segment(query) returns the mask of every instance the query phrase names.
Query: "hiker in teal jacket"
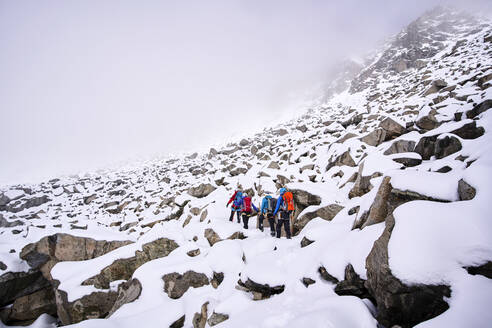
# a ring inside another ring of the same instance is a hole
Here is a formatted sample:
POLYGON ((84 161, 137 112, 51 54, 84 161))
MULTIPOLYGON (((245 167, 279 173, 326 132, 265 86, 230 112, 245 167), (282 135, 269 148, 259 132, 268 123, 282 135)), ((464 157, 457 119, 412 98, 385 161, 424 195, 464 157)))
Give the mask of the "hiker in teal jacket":
POLYGON ((266 195, 263 199, 262 201, 260 214, 258 218, 259 220, 259 228, 262 232, 264 230, 263 225, 263 221, 265 217, 267 218, 269 223, 271 232, 271 236, 275 236, 275 221, 274 216, 273 214, 275 205, 277 201, 276 199, 269 195, 266 195))

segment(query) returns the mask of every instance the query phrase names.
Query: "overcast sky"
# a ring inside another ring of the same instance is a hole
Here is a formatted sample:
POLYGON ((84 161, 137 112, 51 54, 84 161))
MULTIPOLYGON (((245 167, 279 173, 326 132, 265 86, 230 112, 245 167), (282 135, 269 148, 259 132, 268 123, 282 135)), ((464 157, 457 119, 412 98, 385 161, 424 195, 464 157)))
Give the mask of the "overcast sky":
MULTIPOLYGON (((96 169, 130 159, 200 149, 256 131, 296 108, 305 91, 329 78, 326 74, 330 64, 341 58, 357 55, 371 49, 376 43, 395 33, 426 10, 441 2, 432 0, 396 1, 266 1, 142 1, 76 0, 45 1, 0 0, 0 185, 36 181, 64 174, 96 169)), ((487 1, 475 1, 477 7, 491 9, 487 1)))

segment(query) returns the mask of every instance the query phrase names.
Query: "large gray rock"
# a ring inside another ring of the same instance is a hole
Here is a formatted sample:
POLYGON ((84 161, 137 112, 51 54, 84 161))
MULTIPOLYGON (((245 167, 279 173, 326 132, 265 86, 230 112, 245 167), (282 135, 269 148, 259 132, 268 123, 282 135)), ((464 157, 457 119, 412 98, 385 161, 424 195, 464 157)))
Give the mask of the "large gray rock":
POLYGON ((385 141, 386 140, 388 140, 393 139, 405 133, 406 131, 404 127, 389 117, 386 117, 379 125, 379 127, 383 129, 386 133, 385 141))
POLYGON ((444 88, 448 85, 447 84, 445 81, 441 80, 434 80, 431 85, 423 94, 423 96, 426 96, 435 93, 444 88))
POLYGON ((209 325, 210 326, 214 326, 218 324, 227 320, 228 320, 229 316, 230 315, 219 313, 213 312, 209 319, 208 318, 207 322, 209 325))
POLYGON ((294 220, 292 230, 293 228, 293 234, 296 235, 303 229, 308 222, 317 217, 319 217, 330 222, 344 207, 337 204, 331 204, 320 208, 315 211, 309 212, 302 215, 301 217, 294 220))
POLYGON ((370 182, 371 179, 382 175, 381 173, 377 172, 374 173, 369 176, 363 176, 362 174, 363 172, 364 162, 359 165, 359 171, 358 169, 357 177, 352 188, 349 192, 349 198, 359 197, 369 192, 373 187, 370 182))
POLYGON ((365 280, 361 279, 359 275, 355 271, 352 265, 348 264, 345 269, 345 273, 344 280, 341 281, 336 285, 334 290, 337 294, 342 296, 347 295, 356 296, 363 299, 366 298, 373 300, 371 295, 368 292, 365 286, 365 280))
POLYGON ((398 140, 393 142, 389 148, 384 152, 384 155, 390 155, 394 154, 399 153, 413 152, 414 149, 416 144, 415 141, 403 140, 398 140))
POLYGON ((0 214, 0 228, 9 228, 24 225, 24 224, 22 221, 18 220, 12 221, 8 221, 8 220, 4 218, 2 214, 0 214))
POLYGON ((97 288, 108 289, 111 282, 119 280, 130 280, 137 268, 150 261, 167 256, 174 250, 180 246, 177 243, 167 238, 159 238, 142 246, 142 251, 136 251, 134 257, 116 259, 113 263, 101 270, 100 273, 85 280, 81 285, 93 285, 97 288))
POLYGON ((201 198, 208 196, 211 193, 217 189, 209 183, 205 184, 203 183, 196 187, 192 187, 188 189, 188 194, 194 197, 201 198))
MULTIPOLYGON (((107 318, 112 314, 120 307, 124 304, 134 301, 140 295, 141 289, 141 284, 136 278, 130 281, 121 283, 116 291, 111 290, 107 291, 100 291, 94 292, 72 302, 68 301, 67 292, 56 288, 55 292, 58 317, 63 325, 67 325, 77 323, 84 320, 98 318, 107 318)), ((55 280, 55 287, 58 288, 59 282, 55 280)))
POLYGON ((45 279, 40 271, 32 269, 27 272, 8 272, 0 275, 0 307, 4 306, 11 303, 16 299, 36 292, 50 286, 49 280, 45 279))
POLYGON ((56 316, 57 312, 55 297, 52 286, 48 287, 27 295, 17 298, 10 309, 10 312, 6 323, 10 325, 19 324, 23 322, 29 323, 38 318, 41 314, 46 313, 52 316, 56 316))
POLYGON ((361 138, 359 139, 363 142, 371 146, 377 146, 383 142, 385 140, 386 136, 386 132, 383 128, 378 128, 361 138))
POLYGON ((204 274, 195 272, 190 270, 183 274, 175 273, 177 272, 166 274, 162 277, 165 285, 164 290, 168 295, 171 299, 177 299, 181 297, 190 287, 197 288, 210 284, 208 277, 204 274))
POLYGON ((417 120, 416 124, 420 129, 425 130, 431 130, 438 127, 441 123, 437 121, 436 117, 435 116, 435 111, 424 116, 417 120))
POLYGON ((391 327, 395 325, 403 327, 413 327, 419 323, 430 319, 437 316, 447 310, 449 306, 443 297, 451 297, 451 291, 449 287, 444 285, 426 285, 422 284, 410 286, 406 285, 393 275, 390 268, 388 260, 388 245, 395 223, 392 213, 385 218, 386 226, 384 232, 375 242, 366 260, 367 279, 365 286, 377 305, 377 319, 380 324, 386 327, 391 327))
POLYGON ((466 112, 466 117, 469 118, 475 118, 475 117, 491 108, 492 108, 492 99, 488 99, 475 106, 473 109, 466 112))
POLYGON ((474 198, 476 194, 476 192, 475 188, 470 185, 465 181, 461 178, 458 183, 458 189, 459 199, 463 201, 464 200, 470 200, 474 198))
POLYGON ((261 300, 269 298, 273 295, 282 293, 286 287, 283 285, 275 286, 271 286, 267 284, 260 284, 253 281, 248 278, 246 282, 239 280, 238 285, 244 290, 248 292, 253 292, 253 300, 261 300))
POLYGON ((57 263, 61 261, 79 261, 92 259, 105 254, 119 247, 133 243, 130 241, 112 241, 96 240, 84 237, 78 237, 67 234, 60 233, 44 237, 37 242, 26 245, 21 251, 20 256, 23 260, 26 260, 31 267, 40 270, 43 274, 45 278, 51 280, 51 276, 50 272, 52 267, 57 263))
POLYGON ((43 196, 27 198, 23 198, 12 202, 10 202, 6 205, 5 206, 5 210, 10 212, 15 213, 22 211, 26 209, 39 206, 51 201, 51 200, 47 195, 43 195, 43 196))
POLYGON ((201 307, 201 309, 199 313, 195 313, 192 321, 193 327, 194 328, 205 328, 205 326, 207 322, 208 310, 208 306, 209 302, 207 300, 201 307))
POLYGON ((450 136, 446 136, 443 138, 438 138, 435 144, 434 153, 436 159, 440 159, 455 153, 462 149, 462 147, 461 143, 456 137, 450 136))
POLYGON ((457 135, 462 138, 465 139, 475 139, 481 136, 485 133, 485 131, 483 127, 477 127, 476 125, 476 121, 475 121, 468 123, 459 128, 452 131, 450 133, 457 135))
POLYGON ((345 165, 348 166, 353 167, 357 166, 350 154, 349 150, 348 150, 343 153, 334 159, 330 159, 330 160, 326 168, 326 171, 335 166, 341 166, 345 165))

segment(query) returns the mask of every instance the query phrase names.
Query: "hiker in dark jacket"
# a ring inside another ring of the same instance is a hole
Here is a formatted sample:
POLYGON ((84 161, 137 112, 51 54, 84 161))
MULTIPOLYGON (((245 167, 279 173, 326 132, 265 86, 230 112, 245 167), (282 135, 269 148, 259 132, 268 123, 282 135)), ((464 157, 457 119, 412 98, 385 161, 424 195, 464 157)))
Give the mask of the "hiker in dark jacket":
POLYGON ((242 199, 242 205, 241 209, 242 213, 244 228, 248 230, 248 223, 249 219, 253 214, 253 208, 255 212, 259 212, 258 208, 253 204, 251 197, 248 196, 250 195, 245 194, 242 199))
POLYGON ((277 224, 277 238, 280 238, 281 234, 282 225, 283 225, 287 235, 287 239, 291 239, 290 218, 293 213, 294 209, 293 198, 292 193, 287 191, 285 188, 280 188, 280 196, 277 201, 276 207, 273 214, 274 218, 280 210, 280 217, 277 224))
POLYGON ((227 207, 232 201, 231 212, 229 220, 229 221, 233 221, 234 214, 238 215, 237 216, 237 222, 240 223, 240 218, 242 207, 242 195, 243 197, 242 193, 238 188, 229 200, 226 206, 227 207))
POLYGON ((259 228, 262 232, 264 230, 263 225, 263 221, 265 217, 267 218, 269 223, 271 232, 271 236, 275 236, 275 221, 273 213, 276 205, 277 200, 271 196, 267 195, 263 198, 261 206, 261 212, 258 218, 259 218, 259 228))

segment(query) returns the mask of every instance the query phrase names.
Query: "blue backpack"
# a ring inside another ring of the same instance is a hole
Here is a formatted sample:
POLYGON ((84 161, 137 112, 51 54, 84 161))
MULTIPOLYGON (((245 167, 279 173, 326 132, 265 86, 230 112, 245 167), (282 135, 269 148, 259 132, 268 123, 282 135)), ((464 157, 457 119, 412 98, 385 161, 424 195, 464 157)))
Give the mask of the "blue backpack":
POLYGON ((238 191, 236 194, 236 196, 234 200, 233 204, 235 208, 238 208, 242 206, 242 192, 238 191))

